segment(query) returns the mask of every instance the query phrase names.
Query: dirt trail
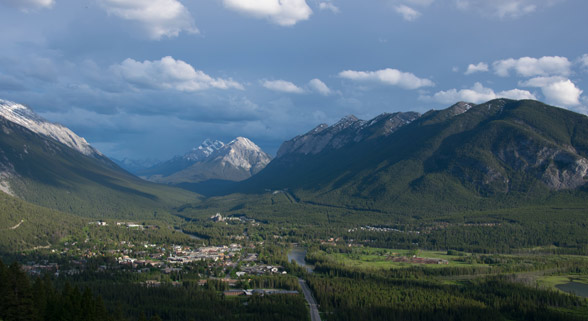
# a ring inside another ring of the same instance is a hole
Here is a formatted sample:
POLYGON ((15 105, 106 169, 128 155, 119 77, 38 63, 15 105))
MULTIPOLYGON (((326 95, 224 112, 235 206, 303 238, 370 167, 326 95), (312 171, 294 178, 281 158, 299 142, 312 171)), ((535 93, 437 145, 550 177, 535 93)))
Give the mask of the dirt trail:
POLYGON ((10 230, 15 230, 19 227, 20 227, 21 224, 24 223, 24 219, 19 222, 19 223, 12 227, 8 228, 10 230))

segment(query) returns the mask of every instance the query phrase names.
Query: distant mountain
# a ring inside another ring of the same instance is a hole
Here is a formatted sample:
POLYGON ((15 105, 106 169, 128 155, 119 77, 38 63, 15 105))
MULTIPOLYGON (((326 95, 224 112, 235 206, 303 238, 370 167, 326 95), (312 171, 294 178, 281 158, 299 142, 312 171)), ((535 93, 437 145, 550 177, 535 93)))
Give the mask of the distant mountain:
POLYGON ((258 146, 248 139, 243 137, 239 137, 227 144, 218 141, 206 140, 197 148, 195 148, 181 157, 176 157, 168 161, 141 172, 139 173, 144 177, 155 182, 171 184, 190 183, 197 183, 212 180, 235 181, 241 181, 248 178, 262 170, 270 162, 271 157, 260 149, 258 146))
POLYGON ((112 161, 125 170, 136 175, 137 173, 145 170, 159 163, 159 161, 151 159, 135 159, 127 158, 119 159, 111 158, 112 161))
POLYGON ((280 148, 277 157, 260 173, 239 185, 238 190, 244 192, 271 189, 288 189, 303 201, 320 204, 355 208, 396 209, 412 212, 440 211, 458 207, 475 209, 481 206, 499 206, 505 202, 533 202, 559 191, 574 191, 585 192, 588 180, 588 117, 563 109, 530 100, 515 101, 499 99, 477 105, 461 102, 444 110, 428 112, 420 116, 416 113, 385 114, 366 122, 349 115, 332 126, 321 125, 307 133, 284 143, 280 148))
POLYGON ((321 124, 307 133, 296 137, 283 143, 277 153, 276 159, 293 154, 317 154, 323 151, 331 149, 339 149, 352 143, 356 143, 367 139, 371 139, 382 136, 387 136, 393 133, 401 127, 412 122, 421 115, 415 112, 409 112, 403 113, 399 112, 394 114, 384 113, 369 121, 360 120, 352 115, 346 116, 334 125, 321 124))
POLYGON ((147 182, 125 171, 95 149, 83 139, 64 126, 48 122, 23 105, 7 101, 0 100, 0 189, 6 193, 31 203, 78 215, 100 217, 108 216, 125 217, 153 217, 158 212, 163 215, 170 207, 195 199, 197 195, 178 189, 147 182))
POLYGON ((218 140, 214 140, 206 139, 201 145, 196 148, 194 148, 189 152, 184 155, 183 158, 193 162, 197 162, 202 161, 206 159, 212 154, 217 151, 223 148, 225 145, 224 143, 218 140))
POLYGON ((142 177, 152 180, 157 180, 155 178, 166 177, 183 170, 198 162, 205 160, 214 152, 225 146, 223 142, 216 140, 207 139, 199 146, 194 148, 182 156, 176 156, 167 161, 158 163, 138 171, 134 172, 136 174, 142 177))

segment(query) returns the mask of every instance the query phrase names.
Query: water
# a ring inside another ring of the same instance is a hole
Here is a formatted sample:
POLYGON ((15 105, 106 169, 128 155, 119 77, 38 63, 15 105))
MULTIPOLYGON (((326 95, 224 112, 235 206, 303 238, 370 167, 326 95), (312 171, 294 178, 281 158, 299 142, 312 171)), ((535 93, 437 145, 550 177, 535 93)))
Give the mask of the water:
POLYGON ((291 251, 289 251, 287 255, 289 263, 293 260, 299 265, 303 267, 305 267, 307 272, 312 273, 313 271, 313 266, 308 264, 305 260, 306 253, 306 249, 298 247, 294 247, 291 251))
POLYGON ((588 284, 578 283, 580 282, 571 282, 564 284, 556 285, 557 288, 563 291, 570 293, 572 293, 579 296, 588 298, 588 284))

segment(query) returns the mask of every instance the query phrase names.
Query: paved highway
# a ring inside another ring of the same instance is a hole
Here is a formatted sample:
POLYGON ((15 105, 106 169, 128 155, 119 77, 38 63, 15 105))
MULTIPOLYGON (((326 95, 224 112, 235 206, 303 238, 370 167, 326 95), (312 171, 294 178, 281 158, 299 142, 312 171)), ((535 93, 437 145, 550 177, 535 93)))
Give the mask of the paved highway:
POLYGON ((298 278, 299 282, 303 291, 303 293, 310 307, 311 321, 319 321, 321 320, 318 309, 318 305, 312 295, 312 293, 305 280, 298 278))

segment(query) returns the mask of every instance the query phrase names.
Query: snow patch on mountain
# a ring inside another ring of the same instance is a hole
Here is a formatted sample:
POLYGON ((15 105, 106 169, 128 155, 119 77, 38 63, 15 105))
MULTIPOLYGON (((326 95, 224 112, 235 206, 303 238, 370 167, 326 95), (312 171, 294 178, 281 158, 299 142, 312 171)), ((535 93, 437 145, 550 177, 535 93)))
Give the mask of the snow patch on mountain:
POLYGON ((24 105, 0 99, 0 116, 10 121, 26 128, 36 133, 53 139, 63 144, 88 156, 103 156, 100 152, 91 146, 84 138, 77 135, 69 129, 59 124, 52 123, 39 116, 30 109, 24 105))
POLYGON ((218 150, 224 147, 226 145, 222 141, 216 140, 207 139, 199 146, 194 148, 183 156, 184 159, 195 162, 203 160, 209 157, 213 153, 218 150))
POLYGON ((221 162, 225 164, 229 164, 234 167, 243 169, 250 172, 252 175, 258 172, 266 166, 271 161, 271 157, 261 150, 262 149, 250 140, 244 137, 238 137, 229 143, 215 155, 214 159, 222 158, 221 162))
POLYGON ((159 166, 159 169, 151 172, 144 176, 148 179, 155 182, 172 184, 183 183, 195 183, 210 180, 241 181, 248 178, 262 170, 271 161, 271 157, 267 154, 258 146, 250 140, 244 137, 239 137, 226 144, 217 140, 206 139, 201 145, 193 149, 182 157, 176 156, 172 160, 165 162, 168 166, 159 166))

